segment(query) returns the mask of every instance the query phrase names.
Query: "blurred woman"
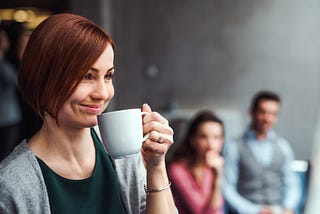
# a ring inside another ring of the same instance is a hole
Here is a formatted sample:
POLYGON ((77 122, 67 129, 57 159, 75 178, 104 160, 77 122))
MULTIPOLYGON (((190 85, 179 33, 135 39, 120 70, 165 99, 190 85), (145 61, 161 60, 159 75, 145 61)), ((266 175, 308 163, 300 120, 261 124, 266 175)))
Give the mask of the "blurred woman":
POLYGON ((176 205, 180 214, 219 214, 224 212, 224 202, 221 191, 221 184, 223 163, 223 159, 221 156, 221 152, 224 140, 224 129, 222 121, 211 111, 201 111, 191 120, 184 139, 172 155, 172 160, 169 160, 169 166, 168 173, 172 183, 172 190, 176 205))

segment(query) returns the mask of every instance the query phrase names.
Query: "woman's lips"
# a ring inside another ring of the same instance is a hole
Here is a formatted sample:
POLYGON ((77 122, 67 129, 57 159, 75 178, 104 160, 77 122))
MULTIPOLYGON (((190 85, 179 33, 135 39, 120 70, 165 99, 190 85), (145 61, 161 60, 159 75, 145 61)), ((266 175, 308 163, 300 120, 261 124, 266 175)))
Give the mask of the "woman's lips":
POLYGON ((82 105, 82 106, 86 112, 96 114, 100 114, 100 113, 102 110, 102 106, 100 105, 82 105))

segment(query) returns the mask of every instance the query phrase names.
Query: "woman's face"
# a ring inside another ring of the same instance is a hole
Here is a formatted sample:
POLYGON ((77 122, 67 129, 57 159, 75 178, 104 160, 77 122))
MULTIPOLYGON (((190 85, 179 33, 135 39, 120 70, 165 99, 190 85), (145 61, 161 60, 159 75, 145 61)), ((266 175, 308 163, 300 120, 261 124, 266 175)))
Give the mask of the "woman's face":
POLYGON ((58 114, 58 118, 59 124, 69 126, 76 128, 91 127, 97 124, 97 115, 101 114, 106 108, 114 95, 114 89, 113 85, 112 78, 114 74, 114 54, 112 46, 108 45, 104 51, 97 60, 92 67, 87 73, 73 94, 66 103, 62 107, 58 114))
POLYGON ((205 158, 205 154, 209 151, 213 151, 217 153, 220 153, 222 149, 224 139, 223 138, 223 128, 220 123, 208 121, 208 122, 201 123, 194 138, 192 143, 193 143, 196 149, 199 156, 205 158))

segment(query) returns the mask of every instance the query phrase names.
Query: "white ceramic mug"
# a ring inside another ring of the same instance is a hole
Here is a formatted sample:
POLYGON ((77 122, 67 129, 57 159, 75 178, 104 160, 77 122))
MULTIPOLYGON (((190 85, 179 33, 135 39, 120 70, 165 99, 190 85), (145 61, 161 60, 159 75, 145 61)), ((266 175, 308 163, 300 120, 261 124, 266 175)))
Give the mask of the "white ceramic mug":
POLYGON ((142 142, 147 139, 148 135, 143 138, 142 119, 142 115, 146 114, 146 112, 141 112, 141 109, 137 108, 133 109, 128 109, 116 111, 109 112, 98 115, 98 123, 102 141, 106 148, 109 155, 114 158, 128 157, 137 153, 141 150, 142 142))

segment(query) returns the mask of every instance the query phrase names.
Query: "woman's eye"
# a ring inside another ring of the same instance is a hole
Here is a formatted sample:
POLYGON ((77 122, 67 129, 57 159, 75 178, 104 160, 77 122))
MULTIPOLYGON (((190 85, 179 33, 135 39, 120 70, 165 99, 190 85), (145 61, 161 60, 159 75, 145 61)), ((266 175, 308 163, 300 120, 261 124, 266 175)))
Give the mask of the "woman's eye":
POLYGON ((88 73, 90 74, 86 74, 83 79, 85 80, 89 80, 93 79, 93 78, 92 74, 88 73))
POLYGON ((198 137, 200 139, 206 139, 208 137, 204 134, 199 134, 198 137))
POLYGON ((114 74, 115 73, 109 73, 105 75, 105 77, 107 80, 111 80, 113 78, 114 74))

